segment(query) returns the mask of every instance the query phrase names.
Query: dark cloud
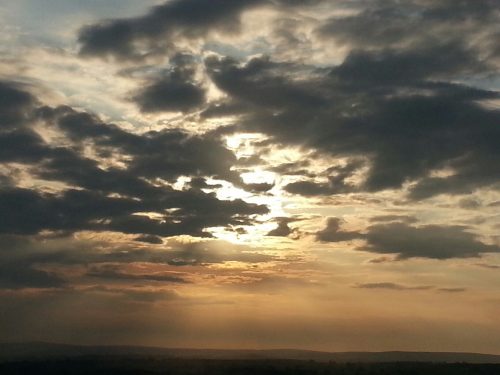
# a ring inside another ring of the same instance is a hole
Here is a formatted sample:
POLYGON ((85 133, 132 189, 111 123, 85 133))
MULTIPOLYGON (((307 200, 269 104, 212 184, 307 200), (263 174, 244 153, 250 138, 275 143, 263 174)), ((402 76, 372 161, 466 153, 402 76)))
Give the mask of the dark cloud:
POLYGON ((31 94, 21 95, 21 91, 3 90, 13 96, 12 103, 31 106, 25 117, 43 121, 45 126, 62 133, 67 139, 59 145, 49 144, 27 122, 0 133, 0 161, 24 164, 32 177, 62 183, 69 187, 55 193, 41 192, 36 189, 18 188, 11 182, 3 185, 0 194, 0 233, 23 234, 35 234, 45 230, 68 233, 84 230, 112 231, 155 237, 166 237, 184 234, 205 237, 210 235, 203 229, 210 227, 249 224, 254 216, 268 211, 265 206, 246 203, 242 200, 225 201, 217 199, 215 193, 206 193, 196 188, 176 190, 166 184, 158 184, 158 179, 174 182, 181 176, 189 176, 194 178, 211 177, 230 181, 241 187, 245 186, 238 174, 230 169, 236 161, 236 156, 224 146, 219 138, 209 135, 192 135, 180 130, 168 130, 138 134, 128 132, 115 125, 102 122, 97 116, 67 107, 47 107, 33 108, 31 94), (116 155, 127 158, 124 167, 102 167, 102 161, 111 159, 116 155), (83 155, 83 148, 92 146, 96 154, 95 158, 83 155), (156 212, 157 219, 139 214, 145 212, 156 212))
POLYGON ((361 233, 355 232, 345 231, 341 230, 342 219, 332 217, 327 219, 326 227, 322 230, 316 233, 316 240, 324 242, 335 242, 350 241, 362 237, 361 233))
POLYGON ((201 84, 194 79, 195 71, 195 67, 193 57, 189 56, 182 56, 176 60, 181 60, 174 66, 172 70, 168 71, 160 77, 152 79, 148 82, 135 95, 133 99, 138 105, 142 112, 186 112, 197 108, 204 104, 205 100, 205 91, 201 84))
POLYGON ((98 231, 108 230, 134 234, 143 234, 164 237, 186 234, 205 237, 210 235, 203 230, 208 227, 247 224, 251 222, 248 216, 267 213, 267 207, 246 203, 242 200, 226 201, 218 200, 214 194, 208 194, 198 191, 177 191, 164 188, 162 197, 144 197, 140 200, 129 198, 110 197, 105 194, 83 190, 68 190, 60 194, 38 193, 31 190, 16 188, 0 190, 0 213, 0 233, 27 234, 34 234, 44 230, 65 231, 93 230, 98 231), (153 219, 146 216, 138 216, 138 212, 158 212, 162 219, 153 219), (170 210, 169 214, 164 212, 170 210))
POLYGON ((198 107, 204 103, 204 91, 194 83, 183 81, 171 76, 167 76, 151 84, 143 89, 134 99, 138 104, 142 112, 177 112, 175 111, 185 112, 198 107))
POLYGON ((40 117, 57 125, 75 142, 92 142, 104 156, 117 152, 132 157, 127 170, 130 175, 154 179, 161 178, 172 182, 181 175, 190 176, 208 176, 240 184, 243 183, 237 173, 230 169, 237 160, 235 155, 223 145, 222 140, 208 134, 204 135, 191 135, 181 129, 171 129, 160 131, 151 131, 140 135, 128 132, 115 125, 104 123, 95 116, 87 113, 78 112, 66 107, 61 107, 56 109, 44 108, 40 111, 40 117))
POLYGON ((356 288, 367 289, 384 289, 398 291, 416 291, 431 290, 435 290, 439 292, 452 293, 458 293, 466 291, 466 288, 456 287, 445 287, 437 288, 431 285, 420 285, 414 286, 404 285, 396 283, 390 282, 378 282, 374 283, 359 283, 355 285, 356 288))
POLYGON ((269 170, 274 172, 280 175, 302 176, 309 177, 315 177, 315 174, 310 172, 308 169, 311 163, 307 160, 301 160, 303 161, 295 162, 285 163, 269 168, 269 170))
POLYGON ((255 193, 261 193, 266 192, 270 190, 274 187, 274 184, 266 183, 244 183, 242 186, 247 190, 248 190, 255 193))
POLYGON ((290 228, 289 224, 296 221, 301 220, 296 218, 290 217, 278 217, 274 219, 277 221, 277 227, 269 232, 268 231, 267 236, 286 237, 293 235, 296 239, 300 235, 297 228, 290 228))
POLYGON ((297 181, 299 182, 290 183, 283 188, 288 192, 293 194, 297 194, 305 196, 330 195, 335 193, 335 191, 331 189, 329 184, 325 183, 318 183, 310 181, 297 181))
POLYGON ((357 188, 345 180, 350 177, 355 171, 362 167, 363 162, 357 161, 353 161, 344 166, 335 166, 331 167, 325 172, 328 182, 322 183, 307 181, 300 181, 288 184, 283 189, 294 194, 298 194, 306 196, 341 194, 352 192, 358 189, 357 188))
POLYGON ((44 262, 39 262, 39 258, 30 254, 37 251, 36 243, 24 237, 7 235, 0 235, 0 289, 42 288, 57 288, 66 286, 66 280, 55 273, 43 269, 44 262))
POLYGON ((54 273, 38 269, 33 265, 27 264, 23 262, 12 262, 10 263, 2 263, 0 266, 0 289, 10 289, 33 288, 53 288, 62 287, 66 284, 65 280, 54 273))
POLYGON ((417 227, 413 227, 403 223, 388 223, 369 227, 367 232, 364 236, 367 242, 366 250, 373 252, 384 254, 397 254, 399 259, 404 259, 418 257, 423 257, 437 259, 478 257, 483 253, 499 252, 500 248, 494 245, 488 245, 478 240, 476 235, 467 231, 467 228, 460 226, 447 226, 429 225, 417 227))
MULTIPOLYGON (((297 145, 323 154, 354 159, 349 168, 335 171, 323 181, 305 179, 285 186, 287 192, 309 196, 398 189, 411 182, 408 198, 419 201, 440 194, 466 194, 483 187, 496 189, 500 187, 495 167, 500 161, 499 149, 493 140, 498 139, 499 111, 481 106, 481 101, 498 98, 498 93, 458 83, 494 73, 496 69, 492 46, 498 33, 498 13, 495 1, 469 2, 410 0, 402 2, 378 0, 371 2, 340 2, 339 6, 355 11, 324 21, 315 31, 324 40, 330 38, 348 47, 347 57, 340 65, 321 68, 287 61, 275 62, 269 57, 255 57, 244 63, 232 58, 210 56, 204 61, 209 77, 228 97, 225 101, 213 104, 202 113, 203 118, 238 114, 238 124, 224 131, 250 131, 268 134, 270 143, 297 145), (434 177, 434 170, 449 170, 455 172, 444 177, 434 177), (364 170, 364 181, 350 177, 364 170)), ((292 6, 316 4, 291 1, 245 1, 234 3, 189 0, 169 2, 154 8, 145 16, 104 22, 84 28, 80 35, 83 54, 134 57, 152 52, 161 39, 163 45, 172 42, 172 36, 191 38, 216 30, 237 27, 241 13, 252 6, 278 6, 282 10, 292 6)), ((164 77, 150 82, 134 97, 143 110, 188 110, 199 108, 202 102, 202 89, 194 84, 190 75, 181 74, 175 69, 164 77)), ((313 177, 302 169, 303 177, 313 177)))
POLYGON ((340 157, 364 158, 368 171, 363 182, 352 185, 350 176, 361 169, 361 164, 324 182, 305 180, 292 183, 285 188, 289 192, 308 196, 340 194, 359 191, 376 191, 402 187, 405 183, 414 182, 408 197, 417 200, 444 193, 455 194, 469 193, 481 187, 499 188, 495 166, 500 162, 499 149, 491 141, 498 138, 499 111, 479 105, 478 101, 498 98, 498 93, 456 83, 475 75, 493 73, 495 69, 483 42, 491 39, 492 30, 498 25, 498 13, 492 0, 474 6, 469 2, 452 3, 445 1, 409 1, 403 2, 375 1, 349 4, 362 11, 350 16, 337 16, 318 29, 319 33, 350 45, 351 49, 344 61, 337 66, 321 69, 287 62, 277 63, 268 58, 253 58, 245 64, 226 58, 209 58, 206 63, 209 74, 214 82, 245 110, 239 125, 240 130, 261 132, 271 136, 271 140, 279 144, 291 144, 340 157), (455 174, 444 177, 433 177, 430 172, 441 169, 453 170, 455 174))
POLYGON ((434 78, 455 77, 460 74, 468 74, 484 70, 482 63, 476 61, 474 52, 465 50, 460 44, 432 45, 424 46, 408 51, 393 50, 371 51, 352 51, 343 63, 332 70, 332 76, 344 84, 348 83, 353 88, 362 88, 382 90, 394 85, 398 86, 414 84, 418 86, 420 80, 434 78))
POLYGON ((153 244, 162 244, 163 242, 163 241, 160 237, 152 235, 142 235, 135 238, 135 241, 153 244))
POLYGON ((312 86, 302 87, 291 83, 284 72, 285 68, 297 68, 289 63, 275 63, 268 57, 261 57, 253 58, 244 65, 240 65, 237 60, 228 57, 222 58, 211 56, 205 60, 205 64, 212 79, 220 89, 231 95, 233 99, 253 105, 274 110, 284 109, 293 105, 301 107, 313 106, 315 108, 325 103, 324 99, 314 91, 312 86))
POLYGON ((351 55, 340 65, 328 71, 316 69, 315 73, 294 64, 273 62, 266 58, 255 58, 243 65, 231 59, 209 58, 206 63, 209 74, 218 87, 233 97, 252 106, 238 123, 238 130, 265 133, 276 143, 297 145, 334 156, 351 158, 351 162, 342 170, 332 171, 327 182, 301 181, 286 186, 289 192, 307 195, 327 195, 358 191, 375 191, 402 187, 406 182, 416 181, 409 194, 410 199, 422 199, 442 193, 458 194, 467 193, 481 187, 495 187, 498 183, 495 167, 500 160, 499 150, 493 140, 498 138, 499 112, 480 105, 476 101, 497 98, 498 93, 446 82, 432 80, 435 74, 442 75, 450 67, 448 61, 464 61, 463 56, 453 59, 440 57, 442 47, 437 46, 409 52, 392 53, 364 52, 351 55), (349 178, 363 167, 368 167, 364 181, 353 184, 349 178), (432 177, 430 172, 441 169, 455 170, 455 174, 444 177, 432 177), (415 53, 419 55, 422 63, 413 68, 415 53), (400 77, 395 71, 396 66, 402 69, 400 77), (442 59, 439 64, 432 59, 442 59))
POLYGON ((204 37, 212 31, 223 33, 235 33, 239 28, 241 13, 249 8, 267 3, 263 0, 245 0, 237 1, 213 0, 174 0, 154 7, 145 15, 133 18, 109 20, 84 27, 79 34, 79 40, 81 47, 80 53, 84 56, 113 56, 119 59, 137 59, 173 49, 176 41, 180 39, 196 39, 204 37))
POLYGON ((460 208, 473 210, 478 209, 482 207, 482 204, 480 200, 473 198, 464 198, 460 200, 458 204, 460 208))
MULTIPOLYGON (((176 290, 152 290, 144 288, 116 287, 111 287, 103 285, 95 285, 97 286, 90 287, 83 290, 83 293, 87 294, 93 294, 93 298, 94 300, 97 294, 104 294, 108 300, 111 297, 119 297, 119 299, 114 299, 112 303, 119 304, 127 301, 131 301, 141 303, 154 303, 160 301, 178 300, 180 298, 179 294, 174 291, 176 290)), ((125 305, 130 309, 130 305, 125 305)))
POLYGON ((395 254, 398 260, 412 258, 424 258, 441 259, 479 257, 484 253, 495 253, 500 251, 498 246, 486 244, 479 240, 476 235, 468 231, 468 227, 458 226, 442 226, 436 225, 414 226, 401 222, 393 222, 373 225, 366 228, 366 232, 344 231, 340 228, 341 219, 335 218, 328 218, 326 228, 316 233, 316 240, 324 242, 334 242, 349 241, 354 239, 365 240, 367 244, 357 249, 382 254, 395 254))
POLYGON ((371 223, 372 222, 393 222, 391 221, 401 222, 405 223, 410 224, 418 222, 418 221, 414 216, 404 215, 378 215, 380 216, 375 216, 370 218, 371 223))
POLYGON ((483 268, 489 269, 493 269, 495 270, 500 269, 500 265, 492 264, 481 263, 477 263, 476 266, 483 268))
POLYGON ((223 242, 224 241, 205 241, 207 242, 185 243, 174 243, 175 247, 173 251, 169 252, 169 257, 168 264, 178 266, 199 265, 221 263, 229 261, 233 261, 249 263, 260 263, 275 260, 275 257, 254 251, 250 248, 223 242))
POLYGON ((26 121, 35 102, 35 98, 30 94, 19 84, 12 82, 0 81, 0 133, 10 128, 19 126, 25 121, 26 121))
POLYGON ((485 54, 480 52, 486 52, 488 57, 492 52, 487 49, 497 30, 498 15, 497 11, 498 5, 495 0, 487 0, 478 2, 441 0, 436 1, 420 0, 406 0, 402 2, 394 0, 376 0, 351 3, 358 10, 355 14, 342 17, 334 17, 326 21, 317 30, 317 34, 326 39, 330 38, 341 44, 358 49, 397 49, 410 50, 422 45, 430 44, 438 41, 442 43, 463 43, 477 50, 476 59, 485 58, 485 54))
POLYGON ((468 289, 460 287, 449 287, 447 288, 438 288, 438 291, 448 293, 459 293, 464 292, 468 289))
POLYGON ((74 285, 82 276, 102 279, 111 282, 134 283, 132 282, 185 284, 191 282, 185 273, 157 269, 160 265, 165 267, 198 266, 223 263, 231 261, 247 263, 258 263, 278 260, 275 256, 265 254, 261 249, 238 245, 218 240, 210 240, 188 243, 172 239, 166 240, 165 246, 157 247, 125 241, 78 239, 72 236, 26 235, 12 235, 0 234, 0 289, 13 289, 34 288, 39 289, 68 288, 74 285), (85 270, 83 275, 74 271, 79 269, 85 270))
POLYGON ((402 291, 415 290, 429 290, 435 287, 426 285, 420 286, 410 286, 389 282, 379 282, 377 283, 362 283, 356 284, 355 288, 370 289, 385 289, 402 291))
POLYGON ((118 59, 138 60, 152 55, 165 54, 176 52, 178 41, 206 39, 212 35, 234 35, 240 31, 241 16, 245 11, 258 7, 273 7, 285 12, 292 8, 300 8, 319 4, 323 0, 309 0, 305 1, 289 0, 240 0, 236 1, 218 0, 172 0, 151 8, 147 14, 138 17, 106 20, 83 27, 79 32, 80 54, 84 56, 114 57, 118 59))
POLYGON ((120 265, 108 264, 92 266, 87 272, 86 276, 119 281, 119 280, 128 281, 140 280, 147 281, 156 281, 164 283, 178 283, 182 284, 187 282, 185 279, 173 273, 165 272, 158 272, 143 274, 145 273, 133 273, 124 271, 120 265))

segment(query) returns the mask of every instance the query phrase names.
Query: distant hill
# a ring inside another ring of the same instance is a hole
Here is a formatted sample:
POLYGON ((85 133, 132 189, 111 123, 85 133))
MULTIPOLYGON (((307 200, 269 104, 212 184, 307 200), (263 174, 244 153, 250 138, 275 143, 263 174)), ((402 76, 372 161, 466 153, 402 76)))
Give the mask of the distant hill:
POLYGON ((452 363, 500 363, 500 355, 472 353, 440 352, 407 352, 401 351, 379 352, 325 352, 289 349, 265 350, 230 350, 208 349, 187 349, 152 347, 130 346, 94 346, 72 345, 38 342, 28 343, 0 343, 0 361, 4 362, 9 361, 36 359, 61 359, 94 356, 123 356, 146 357, 178 358, 187 359, 279 359, 302 360, 312 360, 320 362, 327 362, 332 361, 342 363, 348 362, 365 363, 388 362, 429 362, 452 363))

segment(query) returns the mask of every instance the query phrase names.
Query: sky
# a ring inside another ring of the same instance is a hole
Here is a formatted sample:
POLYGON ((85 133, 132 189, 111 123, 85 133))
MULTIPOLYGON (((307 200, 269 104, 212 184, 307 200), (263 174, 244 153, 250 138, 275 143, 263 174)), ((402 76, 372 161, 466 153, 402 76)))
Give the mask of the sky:
POLYGON ((291 348, 333 351, 369 351, 402 350, 500 353, 500 9, 498 0, 53 0, 0 0, 0 341, 44 341, 81 344, 120 344, 204 348, 291 348))

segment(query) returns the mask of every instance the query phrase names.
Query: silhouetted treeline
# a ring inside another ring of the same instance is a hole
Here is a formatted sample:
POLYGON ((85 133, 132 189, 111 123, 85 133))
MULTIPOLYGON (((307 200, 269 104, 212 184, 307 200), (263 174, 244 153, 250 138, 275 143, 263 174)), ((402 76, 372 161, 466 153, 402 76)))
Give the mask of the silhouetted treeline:
POLYGON ((0 375, 28 375, 32 374, 41 375, 116 375, 120 374, 131 375, 139 374, 143 375, 154 374, 178 375, 300 375, 304 374, 313 375, 500 375, 500 364, 474 364, 458 363, 454 364, 438 363, 376 363, 372 364, 362 363, 323 363, 311 361, 281 360, 227 360, 179 359, 114 357, 108 358, 93 358, 68 359, 54 360, 40 360, 0 363, 0 375))

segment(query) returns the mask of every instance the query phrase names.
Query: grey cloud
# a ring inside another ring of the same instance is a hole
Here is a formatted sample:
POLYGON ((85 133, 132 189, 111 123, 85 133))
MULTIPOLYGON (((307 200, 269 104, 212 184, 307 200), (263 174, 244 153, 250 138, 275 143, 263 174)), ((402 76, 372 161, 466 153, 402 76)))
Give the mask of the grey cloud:
POLYGON ((324 183, 320 183, 308 181, 300 181, 288 184, 283 189, 294 194, 298 194, 306 196, 328 195, 348 193, 357 190, 357 188, 351 184, 347 183, 346 180, 350 176, 363 165, 363 162, 357 161, 352 161, 344 166, 337 166, 331 167, 326 171, 328 182, 324 183))
POLYGON ((356 288, 367 289, 384 289, 398 291, 416 291, 431 290, 435 290, 439 292, 452 293, 458 293, 466 291, 466 288, 458 287, 445 287, 437 288, 432 285, 422 285, 412 286, 406 285, 390 282, 377 282, 375 283, 359 283, 355 285, 356 288))
POLYGON ((201 119, 207 119, 220 117, 241 115, 250 109, 249 106, 244 104, 240 102, 232 101, 223 101, 210 104, 201 114, 201 119))
POLYGON ((179 60, 172 70, 168 71, 158 78, 153 78, 146 82, 145 87, 141 88, 135 95, 133 99, 138 105, 142 112, 186 112, 197 108, 204 104, 205 100, 205 91, 201 84, 194 79, 195 69, 193 58, 190 56, 181 56, 176 59, 179 60))
POLYGON ((408 223, 408 224, 415 223, 418 221, 414 216, 404 215, 378 215, 380 216, 375 216, 370 218, 371 223, 372 222, 387 222, 394 221, 408 223))
POLYGON ((190 82, 182 81, 169 76, 159 80, 144 88, 134 99, 138 104, 142 112, 173 112, 178 111, 185 112, 201 106, 204 102, 204 91, 195 84, 190 82))
POLYGON ((50 123, 54 123, 64 131, 74 142, 92 141, 104 154, 118 151, 132 157, 128 167, 128 172, 132 175, 150 178, 161 178, 172 181, 181 175, 196 175, 209 176, 241 184, 241 179, 231 168, 236 161, 236 156, 224 146, 219 138, 207 134, 199 136, 191 135, 180 129, 172 129, 160 131, 152 131, 140 135, 131 133, 121 129, 117 125, 103 123, 96 116, 86 113, 78 112, 66 107, 61 107, 54 109, 45 107, 40 112, 40 117, 50 123))
POLYGON ((114 280, 135 281, 133 280, 141 281, 139 280, 148 281, 155 281, 167 283, 176 283, 180 284, 187 283, 185 279, 175 274, 166 272, 160 272, 144 274, 127 272, 121 269, 120 265, 108 264, 98 265, 92 267, 87 271, 86 276, 104 279, 114 280))
POLYGON ((152 235, 142 235, 135 238, 135 241, 153 244, 162 244, 163 242, 163 241, 160 237, 152 235))
POLYGON ((417 227, 413 227, 402 223, 388 223, 369 227, 365 237, 368 246, 364 250, 382 254, 397 254, 398 259, 403 259, 421 257, 436 259, 479 257, 482 253, 499 252, 500 248, 494 245, 488 245, 478 240, 476 235, 467 231, 467 228, 459 226, 446 226, 430 225, 417 227))
POLYGON ((310 177, 315 177, 315 174, 311 173, 308 169, 310 164, 308 160, 302 160, 304 161, 285 163, 269 168, 272 171, 281 175, 296 175, 310 177))
POLYGON ((460 200, 458 204, 460 208, 473 210, 482 207, 482 204, 480 200, 473 198, 464 198, 460 200))
MULTIPOLYGON (((465 194, 483 187, 494 189, 500 188, 495 167, 500 161, 500 156, 494 140, 498 138, 498 111, 486 108, 477 102, 498 98, 498 93, 456 83, 479 74, 495 74, 495 68, 489 51, 499 23, 494 0, 479 3, 417 0, 341 2, 337 5, 359 11, 347 16, 339 15, 320 26, 316 32, 324 38, 332 38, 351 47, 347 57, 340 65, 321 68, 288 62, 275 62, 269 57, 252 58, 244 64, 232 58, 208 57, 204 63, 212 81, 230 97, 226 101, 212 105, 201 114, 203 118, 238 114, 237 123, 218 132, 252 131, 268 134, 270 143, 296 145, 334 156, 366 160, 352 169, 330 175, 327 182, 306 180, 289 184, 285 189, 291 193, 309 196, 398 189, 410 182, 409 200, 421 200, 440 194, 465 194), (356 185, 348 183, 350 177, 362 168, 369 167, 364 180, 356 185), (444 177, 433 177, 432 172, 440 169, 453 170, 456 174, 444 177)), ((83 54, 134 57, 154 51, 160 38, 165 45, 172 42, 172 36, 196 37, 211 30, 222 30, 228 25, 238 26, 240 13, 253 6, 277 6, 282 8, 303 5, 293 1, 248 1, 233 3, 188 0, 169 2, 154 8, 146 16, 110 21, 86 27, 80 34, 83 54), (142 51, 138 52, 135 47, 142 43, 142 51)), ((190 78, 177 80, 175 71, 157 81, 151 81, 135 98, 144 110, 185 110, 199 108, 201 101, 190 78)), ((295 170, 305 177, 311 177, 306 170, 295 170)), ((148 165, 154 165, 154 160, 148 160, 148 165)))
POLYGON ((66 266, 73 270, 75 266, 86 269, 84 276, 126 283, 139 282, 160 282, 181 284, 190 282, 184 273, 168 271, 140 272, 140 269, 130 270, 127 265, 136 262, 145 265, 150 264, 154 270, 154 265, 185 266, 200 266, 234 261, 248 263, 258 263, 278 260, 275 256, 267 255, 260 249, 217 240, 208 240, 200 242, 185 243, 171 239, 166 241, 165 246, 159 247, 148 246, 132 242, 114 241, 79 240, 72 236, 58 237, 43 235, 12 235, 0 234, 0 289, 45 288, 68 288, 76 281, 75 277, 81 277, 73 271, 70 278, 63 277, 66 266), (55 271, 45 271, 49 267, 55 271))
POLYGON ((287 68, 296 69, 297 67, 292 64, 284 63, 275 63, 267 57, 261 57, 253 58, 244 65, 240 65, 237 60, 228 57, 222 58, 210 55, 204 62, 212 79, 220 89, 228 93, 236 100, 272 110, 284 109, 292 105, 303 107, 311 106, 315 108, 324 104, 324 99, 314 91, 312 84, 305 87, 291 83, 284 73, 287 68))
POLYGON ((176 244, 176 248, 169 253, 169 257, 168 264, 176 266, 181 266, 205 264, 222 263, 228 261, 235 261, 249 263, 260 263, 274 260, 275 257, 253 251, 249 248, 220 241, 209 241, 183 244, 176 244))
POLYGON ((267 236, 272 236, 285 237, 289 236, 292 232, 292 229, 288 226, 288 222, 284 221, 279 221, 278 226, 274 229, 267 233, 267 236))
POLYGON ((341 229, 341 225, 342 219, 332 217, 327 219, 326 227, 322 230, 316 233, 316 240, 324 242, 335 242, 350 241, 356 239, 362 238, 361 234, 357 232, 343 231, 341 229))
POLYGON ((394 222, 372 225, 366 228, 366 232, 344 231, 340 228, 341 219, 336 218, 329 218, 324 229, 316 233, 316 240, 324 242, 334 242, 349 241, 354 239, 365 240, 366 245, 358 247, 358 250, 381 254, 395 254, 398 260, 413 258, 421 258, 442 259, 478 257, 485 253, 495 253, 500 252, 499 246, 486 244, 479 240, 476 235, 468 231, 468 227, 458 226, 442 226, 436 225, 414 226, 400 222, 394 222))
POLYGON ((450 287, 446 288, 438 288, 438 291, 448 293, 459 293, 464 292, 468 289, 461 287, 450 287))
POLYGON ((362 283, 356 284, 355 288, 368 289, 384 289, 404 291, 413 290, 429 290, 435 287, 426 285, 420 286, 410 286, 389 282, 379 282, 377 283, 362 283))
POLYGON ((4 131, 9 128, 16 127, 26 121, 29 114, 36 101, 34 97, 30 94, 19 84, 12 82, 4 81, 0 81, 0 131, 4 131))
MULTIPOLYGON (((109 296, 116 296, 132 301, 142 303, 154 303, 160 301, 176 300, 181 297, 173 290, 151 290, 144 288, 111 287, 100 285, 95 285, 97 286, 90 287, 83 290, 84 294, 95 294, 93 293, 106 294, 109 296)), ((118 300, 113 302, 121 303, 122 301, 118 300)))
POLYGON ((141 197, 141 199, 109 197, 105 194, 83 190, 67 190, 61 194, 44 194, 25 189, 16 188, 0 191, 0 226, 0 233, 25 234, 35 234, 45 230, 69 232, 84 230, 104 231, 109 230, 127 233, 165 237, 183 234, 205 237, 210 235, 202 230, 206 227, 248 224, 252 221, 248 216, 267 213, 265 206, 249 204, 241 200, 227 201, 218 200, 214 194, 206 194, 198 191, 178 191, 163 189, 163 198, 149 197, 141 197), (136 212, 160 212, 162 220, 152 219, 148 217, 135 215, 136 212), (166 209, 171 209, 170 213, 164 213, 166 209))
POLYGON ((476 61, 474 52, 465 50, 463 46, 456 44, 431 44, 427 46, 417 47, 409 51, 392 50, 374 51, 352 51, 343 63, 332 70, 332 76, 336 79, 355 87, 380 90, 387 86, 398 86, 414 84, 419 85, 419 81, 431 78, 442 79, 446 77, 455 77, 460 74, 468 74, 485 70, 483 63, 476 61))
POLYGON ((300 220, 301 219, 290 217, 278 217, 274 219, 277 221, 277 227, 269 232, 268 231, 267 236, 286 237, 293 235, 298 236, 299 234, 298 229, 296 228, 290 228, 289 224, 296 221, 300 220))
POLYGON ((339 157, 353 158, 352 168, 337 172, 326 182, 303 181, 291 184, 286 189, 290 192, 307 195, 327 195, 357 191, 375 191, 401 187, 405 182, 416 181, 409 194, 410 199, 424 199, 441 193, 458 194, 467 193, 481 187, 495 188, 498 183, 495 167, 500 161, 499 149, 493 140, 498 139, 498 111, 483 107, 476 101, 497 98, 498 93, 445 82, 430 81, 432 75, 441 69, 445 72, 448 58, 443 58, 441 65, 432 63, 432 59, 441 53, 438 46, 410 52, 404 65, 399 54, 372 55, 368 52, 347 59, 339 66, 327 71, 317 70, 313 73, 303 67, 287 63, 277 63, 265 58, 255 58, 243 65, 231 59, 210 58, 206 62, 211 79, 230 96, 253 106, 238 123, 236 130, 260 132, 270 136, 270 142, 297 145, 339 157), (430 61, 418 65, 419 73, 402 72, 400 78, 395 79, 392 73, 382 73, 386 66, 405 66, 411 70, 410 62, 416 52, 422 55, 421 59, 430 61), (370 166, 361 185, 353 186, 345 181, 364 165, 370 166), (433 170, 445 168, 456 170, 455 175, 444 177, 428 176, 433 170), (363 75, 364 67, 373 63, 380 68, 373 68, 374 74, 363 75))
POLYGON ((81 45, 80 53, 84 56, 113 56, 120 59, 138 59, 170 49, 176 49, 173 45, 177 39, 198 39, 213 31, 225 33, 233 33, 238 30, 241 13, 249 8, 266 3, 262 0, 245 0, 237 1, 213 0, 173 0, 154 7, 145 15, 133 18, 108 20, 84 27, 79 34, 79 41, 81 45))
POLYGON ((490 269, 494 269, 495 270, 500 269, 500 265, 492 264, 483 263, 479 263, 475 265, 482 268, 490 269))
POLYGON ((351 3, 359 11, 355 14, 342 17, 335 17, 327 21, 317 29, 317 34, 324 38, 332 38, 338 43, 356 48, 371 49, 382 49, 386 48, 411 49, 417 46, 434 42, 438 39, 446 43, 460 41, 464 41, 475 47, 485 47, 477 42, 478 38, 487 46, 494 37, 498 24, 498 5, 495 0, 488 0, 476 2, 440 0, 436 1, 418 0, 406 0, 402 2, 391 0, 376 0, 351 3), (469 43, 475 39, 476 43, 469 43))
POLYGON ((241 16, 245 11, 258 7, 271 7, 286 12, 292 8, 300 8, 317 5, 324 0, 309 0, 305 1, 289 0, 240 0, 236 1, 218 0, 172 0, 152 8, 144 15, 132 18, 110 19, 83 27, 79 32, 80 54, 84 56, 114 57, 118 59, 138 60, 153 55, 176 52, 176 43, 181 40, 191 40, 206 39, 212 34, 237 34, 240 30, 241 16))
MULTIPOLYGON (((215 193, 205 193, 199 189, 176 190, 168 186, 153 183, 157 178, 173 182, 180 176, 200 177, 205 176, 228 180, 240 186, 245 186, 238 174, 230 169, 237 157, 224 146, 221 140, 211 135, 190 135, 180 130, 169 130, 139 134, 130 133, 112 124, 103 123, 96 115, 76 111, 67 107, 30 109, 27 116, 44 121, 45 125, 57 131, 62 130, 70 142, 63 146, 50 145, 26 123, 0 133, 0 161, 20 163, 26 165, 31 176, 46 180, 65 183, 72 187, 57 193, 43 193, 36 190, 19 188, 11 183, 3 186, 0 192, 0 233, 25 234, 35 234, 45 230, 69 233, 82 230, 109 230, 132 234, 163 237, 185 234, 204 237, 209 236, 203 229, 209 227, 248 224, 252 222, 252 216, 268 212, 265 206, 246 203, 242 200, 224 201, 217 199, 215 193), (129 158, 125 168, 108 167, 104 169, 98 160, 81 155, 84 145, 93 145, 99 157, 107 159, 117 152, 129 158), (161 220, 135 215, 140 212, 156 212, 161 216, 161 220)), ((31 98, 30 94, 22 95, 6 91, 15 97, 31 98)))
POLYGON ((36 288, 54 288, 66 286, 66 283, 64 279, 53 273, 38 269, 33 265, 22 262, 8 262, 0 264, 0 288, 5 289, 36 288))
POLYGON ((290 193, 295 194, 306 196, 328 195, 336 193, 336 191, 332 189, 329 184, 325 183, 318 183, 310 181, 300 181, 292 183, 285 186, 283 189, 290 193))

